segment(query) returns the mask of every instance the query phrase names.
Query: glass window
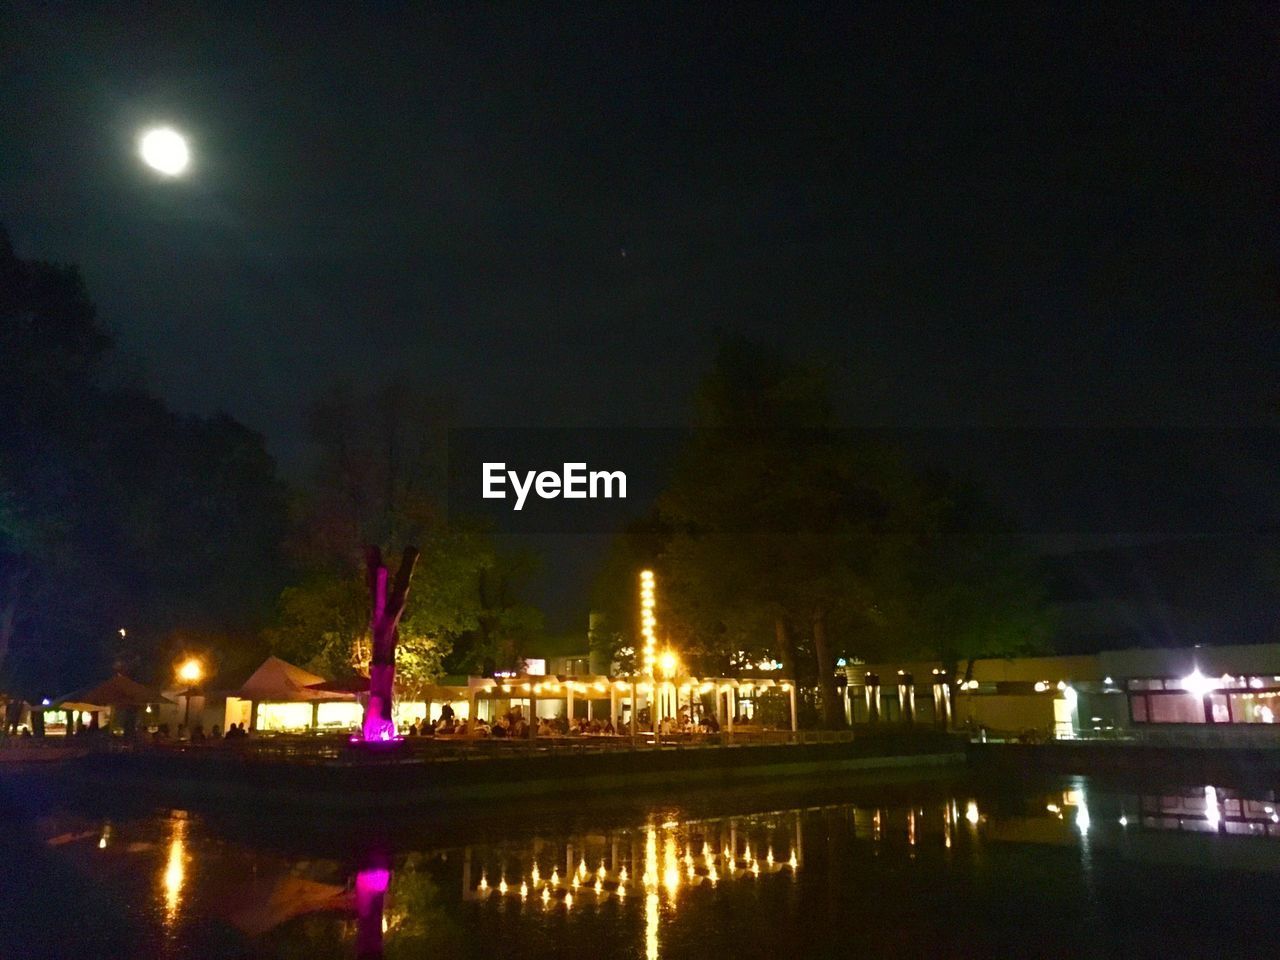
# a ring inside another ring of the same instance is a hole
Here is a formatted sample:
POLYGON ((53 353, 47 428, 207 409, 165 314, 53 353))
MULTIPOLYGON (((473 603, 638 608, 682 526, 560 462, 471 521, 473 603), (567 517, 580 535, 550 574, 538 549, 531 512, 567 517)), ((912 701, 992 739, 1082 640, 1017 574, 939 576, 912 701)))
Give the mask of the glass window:
POLYGON ((1280 712, 1280 703, 1275 700, 1273 696, 1266 694, 1234 693, 1229 695, 1231 711, 1235 723, 1277 723, 1277 712, 1280 712))
POLYGON ((1149 723, 1205 723, 1205 713, 1202 698, 1186 694, 1165 693, 1149 696, 1149 723))
POLYGON ((1130 696, 1131 709, 1134 722, 1139 723, 1144 723, 1148 722, 1147 696, 1142 694, 1130 696))
POLYGON ((1227 695, 1223 694, 1211 694, 1209 697, 1212 718, 1214 723, 1229 723, 1231 720, 1227 702, 1227 695))

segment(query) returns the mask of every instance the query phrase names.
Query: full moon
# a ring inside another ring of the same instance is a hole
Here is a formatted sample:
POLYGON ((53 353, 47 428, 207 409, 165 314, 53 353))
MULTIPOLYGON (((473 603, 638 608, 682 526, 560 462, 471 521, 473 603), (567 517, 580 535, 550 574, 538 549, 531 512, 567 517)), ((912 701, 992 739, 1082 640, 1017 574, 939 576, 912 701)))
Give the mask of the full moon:
POLYGON ((185 138, 170 127, 161 127, 148 130, 139 138, 139 152, 145 163, 153 169, 169 177, 180 175, 188 166, 190 161, 190 152, 185 138))

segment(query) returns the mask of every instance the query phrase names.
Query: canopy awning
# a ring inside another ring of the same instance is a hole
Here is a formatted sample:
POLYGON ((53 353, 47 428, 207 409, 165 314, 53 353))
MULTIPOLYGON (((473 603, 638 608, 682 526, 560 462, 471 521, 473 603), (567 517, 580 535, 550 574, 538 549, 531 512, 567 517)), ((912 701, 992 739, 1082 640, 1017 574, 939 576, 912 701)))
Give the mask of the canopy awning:
POLYGON ((236 694, 239 698, 260 702, 306 702, 349 701, 354 699, 354 694, 316 689, 312 685, 325 683, 326 679, 271 655, 244 683, 236 694))
POLYGON ((120 673, 116 673, 111 678, 96 685, 71 692, 55 700, 51 707, 55 709, 94 710, 112 707, 143 707, 148 705, 172 702, 158 690, 146 686, 120 673))

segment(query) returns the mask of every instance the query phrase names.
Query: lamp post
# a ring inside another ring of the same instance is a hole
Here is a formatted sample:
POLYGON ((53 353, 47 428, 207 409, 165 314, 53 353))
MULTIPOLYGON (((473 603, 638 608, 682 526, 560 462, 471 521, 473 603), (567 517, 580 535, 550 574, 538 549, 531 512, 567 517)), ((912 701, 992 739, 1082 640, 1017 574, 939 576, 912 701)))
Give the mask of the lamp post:
POLYGON ((187 683, 184 726, 190 731, 190 702, 195 686, 201 681, 203 674, 202 664, 196 657, 190 657, 179 666, 177 672, 178 679, 187 683))

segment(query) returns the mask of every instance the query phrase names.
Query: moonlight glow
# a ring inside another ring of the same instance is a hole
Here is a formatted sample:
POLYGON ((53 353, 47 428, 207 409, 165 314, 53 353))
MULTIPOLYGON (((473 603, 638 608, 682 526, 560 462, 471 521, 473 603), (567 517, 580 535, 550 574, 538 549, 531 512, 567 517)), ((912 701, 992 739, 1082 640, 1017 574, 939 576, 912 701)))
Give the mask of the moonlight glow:
POLYGON ((139 140, 139 152, 145 163, 155 170, 167 176, 178 176, 188 167, 190 159, 189 149, 185 138, 172 128, 162 127, 146 131, 139 140))

